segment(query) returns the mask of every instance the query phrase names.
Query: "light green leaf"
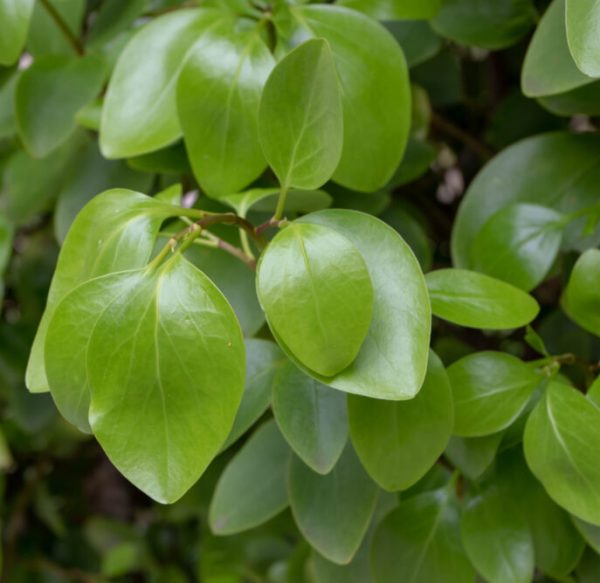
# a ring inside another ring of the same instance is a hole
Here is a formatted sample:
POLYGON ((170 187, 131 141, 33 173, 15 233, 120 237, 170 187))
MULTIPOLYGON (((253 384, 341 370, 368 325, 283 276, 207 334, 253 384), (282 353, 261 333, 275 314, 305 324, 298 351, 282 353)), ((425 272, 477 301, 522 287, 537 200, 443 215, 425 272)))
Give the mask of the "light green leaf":
POLYGON ((452 364, 447 370, 454 398, 455 418, 454 433, 464 437, 472 437, 490 435, 508 427, 523 411, 538 384, 542 381, 542 377, 526 364, 512 355, 500 352, 485 351, 469 355, 452 364))
POLYGON ((246 374, 244 392, 233 426, 223 448, 227 448, 249 429, 267 410, 271 401, 272 392, 279 372, 285 364, 287 360, 277 345, 273 342, 256 338, 245 339, 246 357, 246 374))
POLYGON ((597 406, 600 408, 600 377, 598 375, 588 390, 586 397, 597 406))
POLYGON ((586 75, 578 69, 569 50, 565 21, 565 0, 553 0, 540 21, 529 45, 522 68, 521 85, 524 94, 529 97, 537 97, 562 93, 589 83, 593 82, 593 78, 586 75))
POLYGON ((133 191, 115 189, 103 193, 92 200, 77 217, 63 245, 48 296, 47 304, 34 341, 27 368, 26 383, 31 392, 43 392, 48 390, 43 354, 47 328, 54 310, 61 299, 76 286, 94 277, 112 272, 141 267, 147 263, 154 247, 155 237, 164 219, 183 212, 182 210, 165 204, 133 191))
POLYGON ((76 128, 75 113, 94 98, 100 90, 105 76, 105 66, 101 58, 91 55, 81 58, 50 56, 36 59, 32 65, 22 73, 16 85, 15 96, 16 117, 19 134, 31 156, 42 158, 66 141, 76 128))
POLYGON ((388 31, 370 18, 343 7, 312 4, 292 8, 293 14, 304 29, 313 36, 325 38, 331 47, 339 77, 343 109, 344 143, 341 160, 332 179, 349 188, 360 191, 371 192, 385 185, 401 161, 408 136, 410 124, 410 92, 407 68, 401 49, 388 31))
POLYGON ((497 279, 476 272, 459 269, 440 269, 426 274, 426 280, 431 300, 432 311, 435 316, 465 327, 488 329, 511 329, 526 325, 536 317, 539 311, 539 306, 534 298, 519 289, 497 279))
POLYGON ((577 65, 582 72, 593 77, 600 77, 600 3, 596 0, 566 0, 566 26, 567 38, 570 51, 577 65))
POLYGON ((545 395, 540 401, 530 416, 526 426, 524 437, 524 449, 527 462, 532 472, 542 484, 552 499, 568 511, 581 519, 596 525, 600 525, 600 466, 597 462, 597 452, 600 447, 600 409, 573 388, 557 383, 550 383, 545 395))
POLYGON ((14 64, 18 60, 26 40, 28 28, 34 4, 34 0, 0 0, 0 21, 2 24, 2 33, 0 36, 0 65, 9 66, 14 64))
POLYGON ((410 399, 418 393, 426 374, 431 326, 431 316, 427 290, 421 270, 410 248, 392 228, 373 216, 349 210, 326 210, 303 217, 300 221, 329 227, 349 239, 357 248, 366 262, 373 288, 373 314, 369 331, 357 357, 351 365, 333 378, 316 377, 326 384, 343 391, 375 398, 398 400, 410 399))
POLYGON ((343 144, 343 127, 342 108, 335 64, 328 43, 322 39, 312 39, 294 49, 274 68, 265 85, 260 104, 258 123, 260 141, 265 157, 277 176, 284 190, 290 187, 305 189, 316 189, 329 180, 339 163, 343 144))
POLYGON ((362 464, 374 480, 383 488, 390 491, 404 490, 413 485, 424 476, 446 448, 453 426, 452 393, 446 372, 438 356, 430 352, 427 377, 418 395, 411 400, 393 402, 354 396, 349 397, 348 405, 351 439, 362 464))
POLYGON ((583 328, 600 337, 600 288, 598 284, 600 280, 600 249, 590 249, 581 255, 573 267, 563 299, 563 305, 570 318, 583 328))
POLYGON ((440 10, 432 22, 433 29, 441 35, 462 44, 471 45, 495 50, 507 47, 514 44, 528 32, 536 24, 537 14, 535 8, 531 0, 495 0, 491 1, 471 0, 444 0, 440 10))
POLYGON ((453 492, 448 488, 417 495, 401 502, 398 508, 387 515, 376 530, 371 550, 371 561, 374 583, 389 583, 397 581, 409 581, 413 583, 431 583, 435 582, 454 583, 473 583, 475 573, 465 554, 460 541, 458 505, 453 492))
POLYGON ((526 518, 515 507, 505 491, 492 485, 469 498, 461 518, 461 536, 467 555, 480 574, 490 583, 531 583, 534 573, 534 547, 531 533, 526 518))
POLYGON ((275 61, 260 35, 261 25, 256 25, 255 29, 241 34, 227 24, 205 34, 190 53, 177 84, 177 109, 189 157, 197 180, 207 195, 217 197, 239 191, 259 176, 267 166, 259 143, 258 130, 258 115, 262 89, 275 61))
POLYGON ((553 210, 543 206, 527 204, 516 204, 508 206, 494 214, 484 225, 475 238, 471 250, 471 263, 474 269, 507 282, 526 291, 533 289, 543 281, 552 266, 560 248, 562 237, 562 215, 553 210))
POLYGON ((456 467, 460 470, 462 474, 470 480, 475 480, 479 479, 493 461, 503 436, 503 432, 480 437, 466 437, 452 436, 445 451, 445 455, 451 462, 456 467))
POLYGON ((441 0, 340 0, 337 4, 360 11, 374 18, 381 20, 405 20, 428 19, 432 18, 440 8, 441 0))
MULTIPOLYGON (((549 207, 561 213, 570 214, 592 206, 598 202, 596 186, 600 180, 600 136, 593 133, 575 134, 557 132, 531 137, 507 148, 484 167, 472 182, 459 209, 452 233, 452 253, 455 266, 466 269, 472 267, 470 257, 475 238, 483 226, 495 213, 515 203, 529 203, 549 207)), ((584 239, 581 233, 586 221, 582 218, 571 223, 564 231, 564 249, 588 248, 600 239, 597 231, 594 237, 584 239)))
POLYGON ((323 376, 333 376, 348 366, 356 357, 367 334, 371 322, 373 298, 373 290, 365 261, 351 241, 331 228, 319 225, 296 222, 286 227, 275 237, 261 257, 257 272, 257 288, 259 299, 270 325, 284 344, 303 365, 323 376))
POLYGON ((109 84, 103 109, 100 134, 100 144, 103 155, 108 158, 119 158, 139 155, 159 149, 172 143, 181 136, 176 107, 176 82, 187 58, 203 33, 218 23, 222 13, 206 9, 190 9, 177 11, 158 17, 138 31, 124 49, 119 58, 109 84))
POLYGON ((357 551, 365 535, 376 504, 378 489, 365 472, 349 443, 333 469, 328 475, 321 475, 311 471, 298 457, 293 457, 289 475, 289 497, 291 509, 299 529, 308 542, 323 556, 334 563, 343 564, 350 562, 357 551))
POLYGON ((274 379, 273 388, 272 405, 275 418, 284 436, 294 451, 312 470, 321 474, 326 474, 330 472, 342 453, 348 437, 348 427, 346 409, 346 398, 343 393, 328 387, 305 374, 292 363, 288 361, 279 371, 274 379))
POLYGON ((233 311, 223 296, 209 279, 178 253, 159 266, 110 274, 85 283, 63 299, 51 321, 46 346, 46 359, 51 390, 59 387, 53 382, 52 367, 57 359, 73 352, 51 343, 51 333, 68 338, 89 313, 96 313, 96 318, 86 342, 82 344, 91 394, 89 419, 94 434, 111 461, 132 483, 158 502, 171 503, 180 498, 195 482, 221 448, 231 429, 242 396, 244 381, 244 351, 242 335, 233 311), (62 316, 68 306, 73 311, 68 318, 62 316), (104 304, 106 296, 112 296, 112 300, 104 304))
POLYGON ((213 533, 221 535, 229 535, 244 531, 260 525, 278 514, 288 506, 286 478, 291 455, 290 449, 273 420, 262 425, 250 438, 227 466, 221 475, 211 502, 209 513, 209 522, 213 533))

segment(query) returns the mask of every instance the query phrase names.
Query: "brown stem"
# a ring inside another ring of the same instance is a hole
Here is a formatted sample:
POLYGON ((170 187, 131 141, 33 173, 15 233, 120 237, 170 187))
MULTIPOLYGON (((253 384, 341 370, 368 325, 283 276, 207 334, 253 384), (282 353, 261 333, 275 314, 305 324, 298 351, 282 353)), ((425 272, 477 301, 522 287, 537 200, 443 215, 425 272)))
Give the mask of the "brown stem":
POLYGON ((435 112, 432 112, 431 119, 432 127, 462 142, 481 158, 485 162, 492 158, 496 153, 485 144, 462 129, 444 118, 435 112))
POLYGON ((243 262, 248 266, 251 270, 256 271, 256 260, 246 255, 243 250, 230 244, 222 239, 216 237, 213 239, 215 242, 217 247, 229 253, 243 262))
POLYGON ((257 234, 261 234, 270 228, 274 227, 278 227, 285 223, 287 219, 283 219, 279 220, 274 217, 258 226, 255 230, 257 234))
POLYGON ((99 577, 76 568, 67 568, 43 558, 37 558, 27 562, 26 565, 31 569, 40 572, 44 572, 59 576, 59 577, 80 583, 102 583, 104 580, 99 577))
POLYGON ((83 45, 77 36, 75 36, 59 12, 49 0, 40 0, 41 3, 59 28, 77 55, 81 56, 85 54, 85 50, 83 45))

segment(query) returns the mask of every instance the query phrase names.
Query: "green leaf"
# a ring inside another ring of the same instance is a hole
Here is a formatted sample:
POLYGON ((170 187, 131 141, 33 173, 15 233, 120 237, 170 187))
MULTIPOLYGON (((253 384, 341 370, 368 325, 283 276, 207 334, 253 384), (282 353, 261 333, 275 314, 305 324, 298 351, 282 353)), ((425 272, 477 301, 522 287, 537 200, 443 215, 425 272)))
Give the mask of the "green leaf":
POLYGON ((354 244, 365 260, 373 287, 373 313, 369 331, 356 358, 351 365, 333 378, 319 378, 325 383, 340 390, 369 397, 396 400, 410 399, 416 395, 421 387, 426 374, 431 326, 431 316, 427 290, 423 276, 417 261, 409 247, 393 229, 375 217, 349 210, 325 210, 302 217, 301 222, 321 225, 334 230, 346 237, 354 244))
POLYGON ((526 426, 524 438, 524 449, 527 462, 532 472, 542 484, 552 499, 568 511, 581 519, 596 525, 600 525, 600 467, 597 462, 596 453, 600 447, 600 409, 571 387, 558 383, 550 383, 545 395, 540 401, 530 416, 526 426))
POLYGON ((296 222, 283 229, 274 239, 261 257, 257 272, 257 288, 259 299, 270 325, 279 338, 303 365, 323 376, 334 376, 354 361, 367 334, 371 322, 373 298, 373 290, 365 261, 351 241, 331 228, 319 225, 296 222))
POLYGON ((357 551, 365 535, 376 504, 378 489, 365 472, 349 443, 333 469, 328 475, 321 475, 312 471, 298 457, 293 457, 290 467, 289 480, 289 497, 291 509, 299 529, 308 542, 323 556, 334 563, 343 564, 350 562, 357 551))
POLYGON ((476 272, 459 269, 440 269, 426 274, 426 280, 431 300, 432 311, 435 316, 464 327, 487 329, 510 329, 524 326, 533 320, 539 312, 539 306, 534 298, 519 289, 497 279, 476 272))
POLYGON ((343 110, 343 124, 344 128, 342 156, 333 178, 337 182, 349 188, 360 191, 371 192, 385 185, 401 161, 408 137, 410 124, 410 92, 407 68, 402 52, 396 41, 385 28, 366 16, 342 7, 326 5, 305 5, 292 8, 293 13, 304 30, 313 36, 326 38, 331 48, 339 77, 343 110))
POLYGON ((374 18, 381 20, 391 20, 430 19, 436 14, 440 7, 441 0, 404 0, 400 2, 396 0, 340 0, 339 5, 354 9, 362 12, 374 18))
POLYGON ((598 285, 600 274, 600 249, 590 249, 581 255, 573 267, 563 299, 563 303, 565 310, 571 319, 584 329, 600 337, 600 289, 598 285))
POLYGON ((545 13, 536 29, 526 54, 522 69, 521 84, 523 92, 527 97, 537 97, 562 93, 589 83, 593 82, 593 78, 586 75, 579 70, 572 57, 567 42, 567 34, 565 24, 565 0, 554 0, 545 13))
POLYGON ((101 48, 131 26, 144 10, 148 0, 128 0, 126 3, 121 0, 105 0, 100 6, 87 36, 87 44, 92 48, 101 48))
POLYGON ((206 9, 178 10, 157 18, 136 32, 121 54, 111 78, 104 103, 100 134, 100 144, 103 155, 108 158, 119 158, 139 155, 159 149, 177 140, 181 135, 176 106, 176 83, 187 58, 203 33, 218 23, 221 13, 206 9))
MULTIPOLYGON (((548 133, 529 138, 507 148, 484 167, 472 182, 459 209, 452 235, 452 253, 455 266, 465 269, 471 267, 470 257, 475 238, 484 225, 495 213, 515 203, 529 203, 549 207, 565 215, 597 204, 596 184, 600 181, 600 136, 593 134, 548 133)), ((586 219, 571 222, 564 232, 564 248, 569 249, 593 246, 598 237, 583 239, 581 233, 586 219)))
POLYGON ((596 553, 600 554, 600 526, 594 525, 584 521, 576 517, 571 517, 573 523, 585 541, 596 553))
POLYGON ((495 0, 491 2, 476 0, 444 0, 441 9, 432 22, 433 29, 441 35, 462 44, 471 45, 495 50, 507 47, 514 44, 528 32, 536 24, 537 14, 531 0, 495 0))
POLYGON ((527 204, 516 204, 508 206, 491 216, 475 238, 471 250, 471 263, 474 269, 507 282, 526 291, 533 289, 544 280, 553 264, 561 245, 563 223, 561 223, 562 215, 553 210, 543 206, 527 204))
POLYGON ((227 448, 249 429, 267 410, 271 402, 272 392, 278 377, 279 372, 285 364, 287 360, 277 345, 273 342, 256 338, 245 339, 246 357, 246 374, 244 392, 233 426, 223 448, 227 448))
POLYGON ((401 502, 398 508, 387 515, 376 530, 371 550, 371 564, 375 583, 389 583, 393 581, 409 581, 413 583, 429 583, 441 581, 445 583, 473 583, 475 573, 465 554, 460 541, 458 504, 450 489, 446 488, 417 495, 401 502))
POLYGON ((455 417, 454 433, 464 437, 472 437, 489 435, 498 432, 512 424, 524 409, 538 384, 542 381, 542 377, 526 364, 510 354, 487 351, 469 355, 452 364, 447 370, 454 397, 455 417))
POLYGON ((469 498, 461 518, 461 536, 467 555, 480 574, 491 583, 528 583, 532 581, 534 573, 534 547, 531 533, 526 519, 511 503, 512 501, 501 488, 490 486, 469 498))
POLYGON ((0 35, 0 65, 9 66, 15 63, 19 58, 26 40, 28 28, 34 4, 34 0, 0 0, 0 21, 2 24, 2 35, 0 35))
POLYGON ((3 300, 4 286, 2 279, 4 272, 12 254, 12 249, 14 233, 14 227, 0 212, 0 302, 3 300))
POLYGON ((86 282, 62 299, 50 323, 45 352, 50 391, 63 390, 64 367, 68 362, 72 377, 79 360, 83 361, 91 393, 89 417, 93 433, 111 461, 132 483, 158 502, 171 503, 180 498, 196 481, 221 448, 231 429, 242 395, 244 380, 244 350, 241 332, 233 311, 223 296, 208 278, 178 253, 160 266, 109 274, 86 282), (79 351, 72 350, 73 337, 80 335, 79 351), (81 333, 81 321, 90 322, 81 333))
POLYGON ((306 189, 316 189, 329 180, 339 163, 343 144, 343 127, 342 108, 335 64, 328 43, 322 39, 314 39, 305 42, 292 51, 274 68, 265 85, 260 104, 258 123, 260 141, 265 157, 277 176, 284 191, 291 187, 306 189))
POLYGON ((291 455, 290 449, 273 420, 262 425, 250 438, 223 471, 217 485, 210 505, 209 522, 213 532, 220 535, 229 535, 244 531, 260 525, 278 514, 288 506, 288 497, 286 483, 286 477, 291 455))
POLYGON ((22 73, 16 85, 15 94, 16 117, 19 134, 31 156, 42 158, 66 141, 76 128, 75 113, 93 99, 101 88, 105 75, 105 67, 101 58, 91 55, 86 57, 74 59, 69 57, 53 56, 39 58, 26 70, 22 73))
POLYGON ((385 22, 386 27, 390 31, 402 48, 409 67, 413 67, 426 61, 438 53, 442 46, 442 41, 433 31, 429 23, 416 20, 400 20, 400 21, 385 22))
POLYGON ((599 32, 600 14, 600 4, 595 0, 566 0, 566 30, 569 49, 577 65, 582 72, 593 77, 600 77, 600 36, 599 32))
POLYGON ((196 179, 208 195, 217 197, 239 191, 259 176, 267 166, 260 146, 258 134, 258 115, 262 89, 275 61, 260 35, 261 24, 246 33, 240 33, 226 25, 206 33, 190 53, 177 84, 177 109, 187 148, 196 179))
POLYGON ((430 352, 427 377, 418 395, 411 400, 394 402, 351 396, 348 401, 348 410, 352 442, 363 465, 372 478, 383 488, 390 491, 405 490, 422 478, 441 455, 448 443, 453 427, 453 412, 451 388, 445 369, 436 354, 430 352))
POLYGON ((346 398, 343 393, 328 387, 305 374, 292 363, 288 361, 278 372, 273 385, 272 405, 275 418, 284 436, 294 451, 312 470, 321 474, 326 474, 330 472, 342 453, 348 437, 348 427, 346 409, 346 398))
POLYGON ((538 102, 547 110, 557 116, 569 117, 575 115, 600 115, 600 82, 594 82, 560 94, 546 96, 538 98, 538 102))
POLYGON ((481 477, 492 463, 494 459, 503 436, 503 432, 480 437, 466 437, 452 436, 448 444, 445 454, 452 464, 460 470, 462 474, 470 480, 474 481, 481 477))
MULTIPOLYGON (((62 55, 73 56, 74 49, 64 32, 58 25, 48 9, 41 1, 36 1, 32 14, 26 46, 27 51, 35 58, 47 55, 62 55)), ((81 35, 86 4, 85 0, 47 0, 47 2, 56 12, 64 22, 66 26, 76 39, 81 35)))
POLYGON ((590 549, 587 549, 576 569, 577 579, 578 583, 594 583, 600 579, 600 556, 590 549))
POLYGON ((75 287, 91 278, 111 272, 137 268, 147 264, 154 247, 155 238, 161 224, 167 217, 179 214, 183 211, 132 191, 116 189, 103 193, 92 200, 77 217, 64 243, 48 295, 47 305, 36 335, 27 367, 26 384, 31 392, 43 392, 48 390, 43 354, 47 327, 54 311, 60 300, 75 287))

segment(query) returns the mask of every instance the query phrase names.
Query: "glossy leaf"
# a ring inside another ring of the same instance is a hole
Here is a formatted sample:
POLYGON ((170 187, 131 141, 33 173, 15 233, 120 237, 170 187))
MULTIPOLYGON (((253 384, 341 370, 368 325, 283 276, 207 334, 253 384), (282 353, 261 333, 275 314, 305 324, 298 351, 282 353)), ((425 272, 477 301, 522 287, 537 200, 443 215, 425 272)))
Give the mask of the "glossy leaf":
POLYGON ((333 376, 349 365, 357 356, 371 323, 373 296, 373 290, 365 261, 351 241, 331 228, 315 224, 293 223, 278 234, 261 257, 257 273, 257 287, 259 299, 272 329, 297 359, 310 369, 324 376, 333 376))
POLYGON ((526 325, 536 317, 539 311, 539 307, 535 299, 512 285, 476 272, 459 269, 440 269, 426 274, 426 280, 431 300, 432 311, 435 316, 465 327, 488 329, 510 329, 526 325))
POLYGON ((516 43, 520 38, 524 36, 535 23, 537 15, 531 0, 495 0, 491 2, 481 2, 477 0, 445 0, 439 12, 432 22, 433 27, 439 34, 462 44, 471 45, 491 49, 501 49, 516 43))
POLYGON ((321 475, 311 471, 297 456, 292 459, 289 476, 289 498, 292 512, 299 529, 308 542, 323 556, 334 563, 345 564, 349 562, 357 551, 366 533, 377 499, 377 487, 364 471, 351 446, 347 445, 342 455, 331 472, 326 475, 321 475))
POLYGON ((551 383, 546 392, 530 416, 525 430, 524 441, 525 456, 532 472, 541 482, 551 498, 568 511, 581 519, 596 525, 600 525, 600 467, 597 462, 595 453, 600 446, 600 409, 573 388, 557 383, 551 383))
POLYGON ((467 555, 480 574, 491 583, 528 583, 533 580, 534 568, 534 547, 531 533, 526 519, 512 504, 506 493, 492 486, 473 496, 468 500, 461 518, 461 536, 467 555))
POLYGON ((564 296, 563 303, 566 311, 570 318, 580 326, 600 337, 600 289, 598 285, 600 274, 600 249, 590 249, 580 256, 572 270, 564 296))
POLYGON ((34 4, 34 0, 0 0, 0 21, 2 24, 2 34, 0 37, 0 65, 7 66, 14 64, 18 59, 25 43, 28 28, 34 4))
POLYGON ((92 55, 78 59, 73 59, 66 57, 43 57, 37 60, 26 70, 22 73, 17 83, 15 96, 17 125, 21 138, 30 154, 39 158, 44 157, 67 139, 76 128, 75 113, 93 99, 101 89, 105 75, 105 66, 101 59, 92 55))
POLYGON ((448 488, 421 494, 402 501, 399 506, 384 518, 376 531, 371 549, 371 563, 375 583, 390 583, 394 581, 410 581, 414 583, 429 583, 440 581, 447 583, 473 583, 475 573, 465 554, 460 541, 458 504, 452 492, 448 488))
POLYGON ((600 4, 595 0, 566 0, 566 31, 570 51, 577 65, 582 72, 593 77, 600 77, 600 36, 599 32, 600 22, 600 4))
POLYGON ((365 13, 374 18, 381 20, 400 20, 423 19, 429 19, 433 17, 439 9, 442 0, 404 0, 400 2, 396 0, 340 0, 339 4, 365 13))
POLYGON ((259 143, 258 132, 258 114, 261 95, 264 84, 275 62, 273 57, 262 39, 260 24, 247 33, 239 34, 227 24, 203 34, 202 40, 196 44, 186 61, 177 84, 177 109, 189 156, 198 182, 209 195, 216 196, 238 192, 260 175, 267 166, 259 143))
POLYGON ((453 409, 451 388, 443 365, 435 353, 430 353, 428 371, 422 388, 415 398, 405 401, 385 401, 356 396, 349 397, 348 404, 351 438, 357 453, 365 469, 380 486, 389 491, 405 490, 424 476, 445 449, 453 428, 453 409))
POLYGON ((246 357, 246 372, 244 393, 232 428, 224 446, 226 448, 233 443, 255 423, 265 412, 269 406, 274 385, 277 381, 279 372, 284 366, 287 360, 277 345, 273 342, 256 338, 245 339, 246 357))
POLYGON ((77 285, 97 276, 111 272, 141 267, 147 263, 153 250, 155 237, 163 220, 178 213, 178 209, 132 191, 115 189, 106 192, 93 199, 77 217, 64 243, 49 292, 46 308, 34 341, 27 369, 26 383, 31 392, 42 392, 48 390, 43 354, 47 328, 54 310, 61 299, 77 285))
POLYGON ((277 176, 284 190, 289 188, 314 189, 319 187, 330 178, 338 165, 342 151, 343 129, 342 108, 336 70, 332 54, 327 42, 321 39, 314 39, 304 43, 289 53, 274 69, 266 82, 260 104, 258 123, 260 141, 265 157, 277 176))
POLYGON ((173 142, 181 136, 176 107, 176 83, 186 60, 197 41, 206 30, 217 23, 220 14, 210 10, 192 9, 173 12, 157 18, 138 31, 121 54, 111 78, 104 102, 100 134, 100 145, 104 156, 108 158, 119 158, 138 155, 159 149, 173 142))
POLYGON ((209 520, 212 531, 220 535, 228 535, 247 530, 263 523, 280 513, 289 504, 286 483, 287 471, 291 455, 290 449, 273 420, 262 425, 250 438, 223 471, 217 485, 210 505, 209 520))
POLYGON ((339 78, 343 110, 343 147, 342 156, 333 178, 337 182, 354 190, 371 192, 385 185, 400 162, 407 141, 410 123, 409 112, 410 95, 407 69, 401 50, 393 38, 382 26, 365 16, 343 7, 324 5, 305 5, 292 8, 293 13, 303 29, 313 36, 325 38, 331 47, 339 78), (360 43, 355 42, 357 38, 363 39, 360 43))
POLYGON ((523 93, 530 97, 536 97, 561 93, 591 83, 594 79, 581 72, 575 63, 569 49, 565 24, 565 0, 553 0, 543 16, 531 40, 523 65, 521 81, 523 93))
POLYGON ((509 283, 526 291, 533 289, 543 281, 552 266, 559 251, 562 239, 562 215, 551 209, 537 205, 525 204, 515 204, 504 208, 495 214, 487 221, 474 239, 471 255, 471 263, 476 270, 509 283))
POLYGON ((452 436, 448 444, 445 454, 454 466, 458 468, 464 476, 473 481, 481 477, 484 472, 489 468, 493 461, 503 436, 502 432, 480 437, 466 437, 452 436))
POLYGON ((454 398, 455 418, 454 434, 469 437, 490 435, 508 427, 522 412, 542 377, 518 358, 505 353, 488 351, 476 353, 465 357, 454 363, 447 369, 454 398))
POLYGON ((409 247, 395 231, 377 218, 354 211, 340 210, 327 210, 305 216, 300 222, 318 224, 332 229, 351 240, 365 260, 373 287, 373 314, 369 331, 357 357, 350 366, 333 378, 321 379, 325 383, 342 391, 377 398, 399 400, 412 398, 418 393, 426 374, 431 324, 431 317, 426 285, 418 263, 409 247))
MULTIPOLYGON (((549 207, 559 212, 567 214, 593 206, 597 201, 595 186, 600 179, 600 136, 592 134, 548 133, 524 140, 506 149, 485 166, 472 182, 460 207, 452 234, 452 252, 454 264, 462 269, 471 267, 470 256, 475 237, 491 216, 510 205, 517 203, 529 203, 549 207), (535 174, 530 168, 536 168, 535 174)), ((581 233, 585 218, 570 224, 564 232, 564 247, 572 249, 589 243, 589 239, 583 241, 581 233)))
MULTIPOLYGON (((90 310, 97 314, 85 354, 88 377, 91 390, 90 423, 94 434, 113 464, 134 484, 152 498, 163 503, 171 503, 180 498, 196 481, 224 443, 231 428, 242 396, 244 381, 244 350, 241 332, 233 311, 210 279, 177 254, 159 267, 113 274, 92 280, 77 288, 60 305, 78 308, 71 318, 61 321, 60 306, 50 324, 50 332, 60 326, 68 336, 90 310), (96 302, 105 295, 117 287, 124 294, 100 308, 96 302), (72 296, 87 293, 89 300, 75 303, 72 296)), ((46 345, 46 362, 55 363, 53 351, 61 348, 50 342, 50 333, 46 345)), ((55 388, 48 368, 50 387, 55 388)))
POLYGON ((346 411, 346 398, 343 393, 330 388, 305 374, 292 363, 288 361, 278 372, 273 384, 272 408, 275 418, 284 436, 294 451, 312 470, 321 474, 326 474, 331 471, 342 453, 348 437, 348 427, 346 411))

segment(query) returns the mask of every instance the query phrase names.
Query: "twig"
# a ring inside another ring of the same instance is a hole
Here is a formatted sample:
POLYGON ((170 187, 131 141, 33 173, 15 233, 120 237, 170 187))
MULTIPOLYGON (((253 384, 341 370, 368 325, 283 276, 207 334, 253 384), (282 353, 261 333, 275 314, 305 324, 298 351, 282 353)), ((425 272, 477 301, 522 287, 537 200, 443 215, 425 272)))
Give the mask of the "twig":
POLYGON ((464 143, 485 162, 492 158, 496 154, 493 150, 485 144, 456 125, 434 112, 432 112, 431 121, 433 128, 438 130, 464 143))
POLYGON ((80 40, 74 34, 56 8, 51 4, 49 0, 39 0, 59 28, 77 55, 84 55, 85 51, 84 47, 80 40))
POLYGON ((27 562, 26 565, 30 568, 36 571, 50 573, 59 577, 80 583, 103 583, 104 579, 76 568, 67 568, 43 558, 37 558, 27 562))

